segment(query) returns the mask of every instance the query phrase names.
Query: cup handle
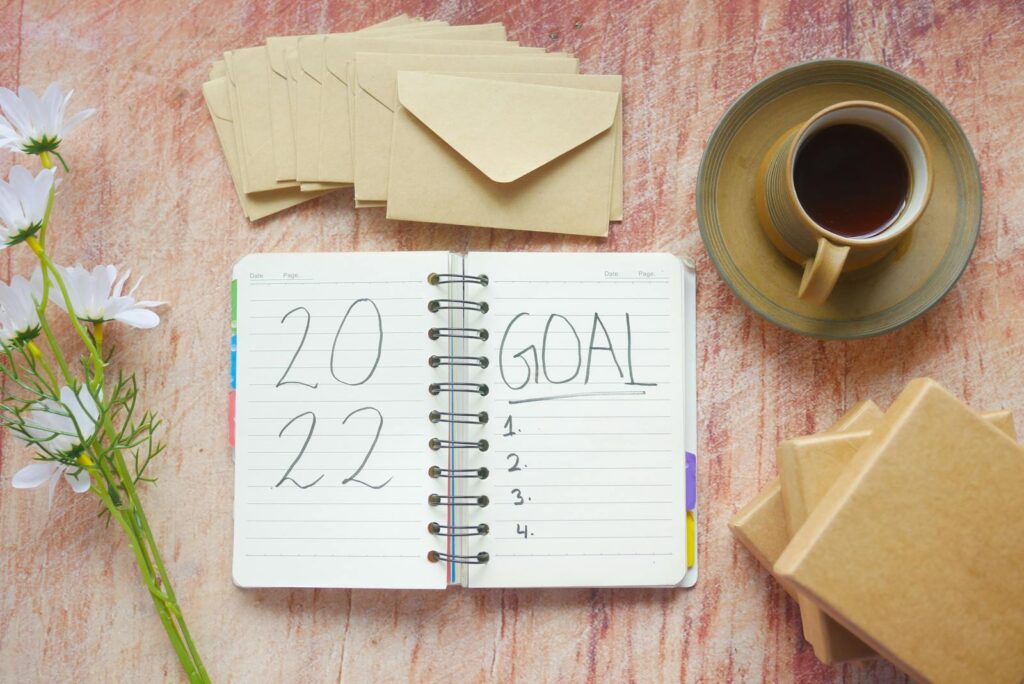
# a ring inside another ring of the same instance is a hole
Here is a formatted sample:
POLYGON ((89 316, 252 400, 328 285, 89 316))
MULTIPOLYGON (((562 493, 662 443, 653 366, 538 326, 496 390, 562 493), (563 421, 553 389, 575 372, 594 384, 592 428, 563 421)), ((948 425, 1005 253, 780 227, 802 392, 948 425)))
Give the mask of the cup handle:
POLYGON ((821 236, 818 240, 817 252, 814 257, 804 262, 804 272, 799 288, 798 294, 800 298, 816 304, 824 303, 832 291, 844 266, 850 247, 846 246, 836 246, 821 236))

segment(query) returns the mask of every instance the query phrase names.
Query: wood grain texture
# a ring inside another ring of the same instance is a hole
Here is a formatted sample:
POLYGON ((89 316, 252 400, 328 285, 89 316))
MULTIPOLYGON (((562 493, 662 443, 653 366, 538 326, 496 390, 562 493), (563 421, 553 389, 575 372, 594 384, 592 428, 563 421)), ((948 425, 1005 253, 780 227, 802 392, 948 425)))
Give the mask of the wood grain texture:
MULTIPOLYGON (((96 105, 101 112, 61 148, 75 170, 62 187, 51 234, 58 260, 124 263, 147 275, 144 294, 173 302, 156 331, 109 329, 125 367, 139 369, 146 403, 162 412, 171 449, 154 470, 161 482, 143 495, 190 624, 213 677, 220 681, 798 681, 887 682, 905 679, 886 663, 822 667, 802 639, 797 608, 728 534, 726 520, 775 475, 774 445, 785 437, 822 430, 859 399, 872 398, 885 407, 910 378, 930 374, 977 407, 1024 409, 1020 361, 1024 347, 1024 152, 1018 134, 1024 103, 1024 6, 1019 2, 646 1, 551 3, 542 0, 342 3, 274 2, 54 2, 10 2, 0 8, 0 84, 42 86, 55 77, 76 88, 75 106, 96 105), (630 590, 394 592, 236 589, 230 579, 232 465, 226 430, 229 268, 245 253, 273 250, 662 250, 695 257, 699 280, 701 581, 692 591, 630 590), (626 219, 604 240, 385 222, 382 210, 352 211, 346 190, 253 226, 242 217, 200 91, 209 63, 224 50, 259 43, 267 36, 354 29, 403 11, 456 23, 504 21, 513 40, 576 53, 584 72, 624 74, 626 219), (757 79, 794 62, 832 56, 878 61, 920 81, 950 107, 975 147, 985 187, 984 225, 974 258, 958 286, 924 318, 884 338, 848 343, 809 340, 773 327, 746 310, 717 277, 698 236, 694 203, 695 178, 704 143, 728 104, 757 79)), ((44 491, 13 491, 9 481, 29 455, 6 439, 0 461, 0 681, 177 681, 181 674, 120 533, 96 523, 96 504, 62 487, 49 513, 44 491)), ((29 255, 9 249, 0 256, 5 273, 27 271, 29 255)))

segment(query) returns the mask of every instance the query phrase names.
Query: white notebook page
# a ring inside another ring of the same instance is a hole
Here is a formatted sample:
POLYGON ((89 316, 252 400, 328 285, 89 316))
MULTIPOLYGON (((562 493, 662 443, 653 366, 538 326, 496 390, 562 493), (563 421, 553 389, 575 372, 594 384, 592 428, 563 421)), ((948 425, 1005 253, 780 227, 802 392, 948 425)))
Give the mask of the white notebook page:
POLYGON ((466 482, 465 492, 488 496, 488 507, 462 510, 460 524, 488 523, 489 534, 464 540, 463 553, 489 552, 490 561, 467 569, 469 587, 677 585, 686 572, 683 309, 682 264, 672 256, 653 254, 517 254, 472 252, 466 259, 466 273, 489 275, 488 287, 467 285, 468 298, 485 298, 491 309, 485 314, 467 316, 469 326, 489 328, 490 338, 477 348, 490 359, 489 368, 474 373, 490 386, 488 396, 475 398, 470 410, 487 410, 489 424, 472 428, 473 439, 488 439, 488 451, 461 455, 462 462, 487 466, 490 477, 466 482))
POLYGON ((437 294, 426 283, 427 274, 447 267, 448 253, 265 254, 248 256, 236 265, 237 301, 237 369, 233 579, 241 586, 444 588, 447 566, 426 560, 426 552, 438 545, 425 526, 440 513, 426 503, 430 493, 444 493, 444 482, 427 478, 426 469, 437 457, 426 447, 430 437, 447 437, 443 426, 432 426, 427 417, 438 401, 426 389, 442 375, 427 365, 427 328, 444 324, 442 315, 428 313, 426 302, 437 294))

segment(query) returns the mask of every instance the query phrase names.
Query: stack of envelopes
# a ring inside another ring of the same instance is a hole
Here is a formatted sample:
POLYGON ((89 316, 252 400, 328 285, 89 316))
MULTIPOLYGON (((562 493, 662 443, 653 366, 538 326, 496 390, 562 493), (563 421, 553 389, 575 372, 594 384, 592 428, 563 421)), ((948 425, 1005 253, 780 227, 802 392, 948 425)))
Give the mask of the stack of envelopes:
POLYGON ((507 41, 505 27, 500 23, 458 26, 401 16, 356 32, 268 38, 265 45, 230 51, 214 64, 203 91, 245 214, 253 221, 343 187, 352 187, 356 208, 386 206, 387 218, 485 227, 606 236, 609 222, 623 219, 621 76, 579 74, 575 57, 507 41))
POLYGON ((857 405, 826 433, 787 440, 776 450, 780 475, 735 516, 729 525, 735 536, 799 603, 804 635, 822 662, 833 663, 882 655, 917 680, 941 682, 1024 682, 1024 515, 1024 449, 1016 443, 1012 414, 1006 411, 977 414, 930 379, 912 381, 885 413, 870 401, 857 405))

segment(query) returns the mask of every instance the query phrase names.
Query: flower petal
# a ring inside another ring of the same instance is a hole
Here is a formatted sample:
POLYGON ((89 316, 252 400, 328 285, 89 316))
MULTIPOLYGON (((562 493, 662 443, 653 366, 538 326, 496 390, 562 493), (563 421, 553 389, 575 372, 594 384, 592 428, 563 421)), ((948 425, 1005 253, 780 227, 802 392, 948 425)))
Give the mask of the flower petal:
POLYGON ((76 475, 66 470, 64 474, 65 479, 71 487, 75 493, 83 493, 88 491, 91 485, 91 479, 89 474, 86 470, 82 469, 76 475))
POLYGON ((24 467, 17 472, 12 479, 11 483, 13 487, 21 489, 38 487, 50 479, 59 466, 55 461, 36 461, 24 467))
POLYGON ((48 490, 48 506, 52 509, 53 498, 56 485, 60 478, 60 473, 64 470, 64 466, 58 466, 57 470, 51 476, 48 490))
POLYGON ((93 108, 88 108, 78 112, 69 118, 63 125, 61 133, 63 137, 79 126, 83 122, 93 115, 97 110, 93 108))
POLYGON ((145 329, 154 328, 159 324, 160 320, 159 316, 154 312, 146 309, 138 308, 133 308, 118 313, 113 319, 136 328, 145 329))

